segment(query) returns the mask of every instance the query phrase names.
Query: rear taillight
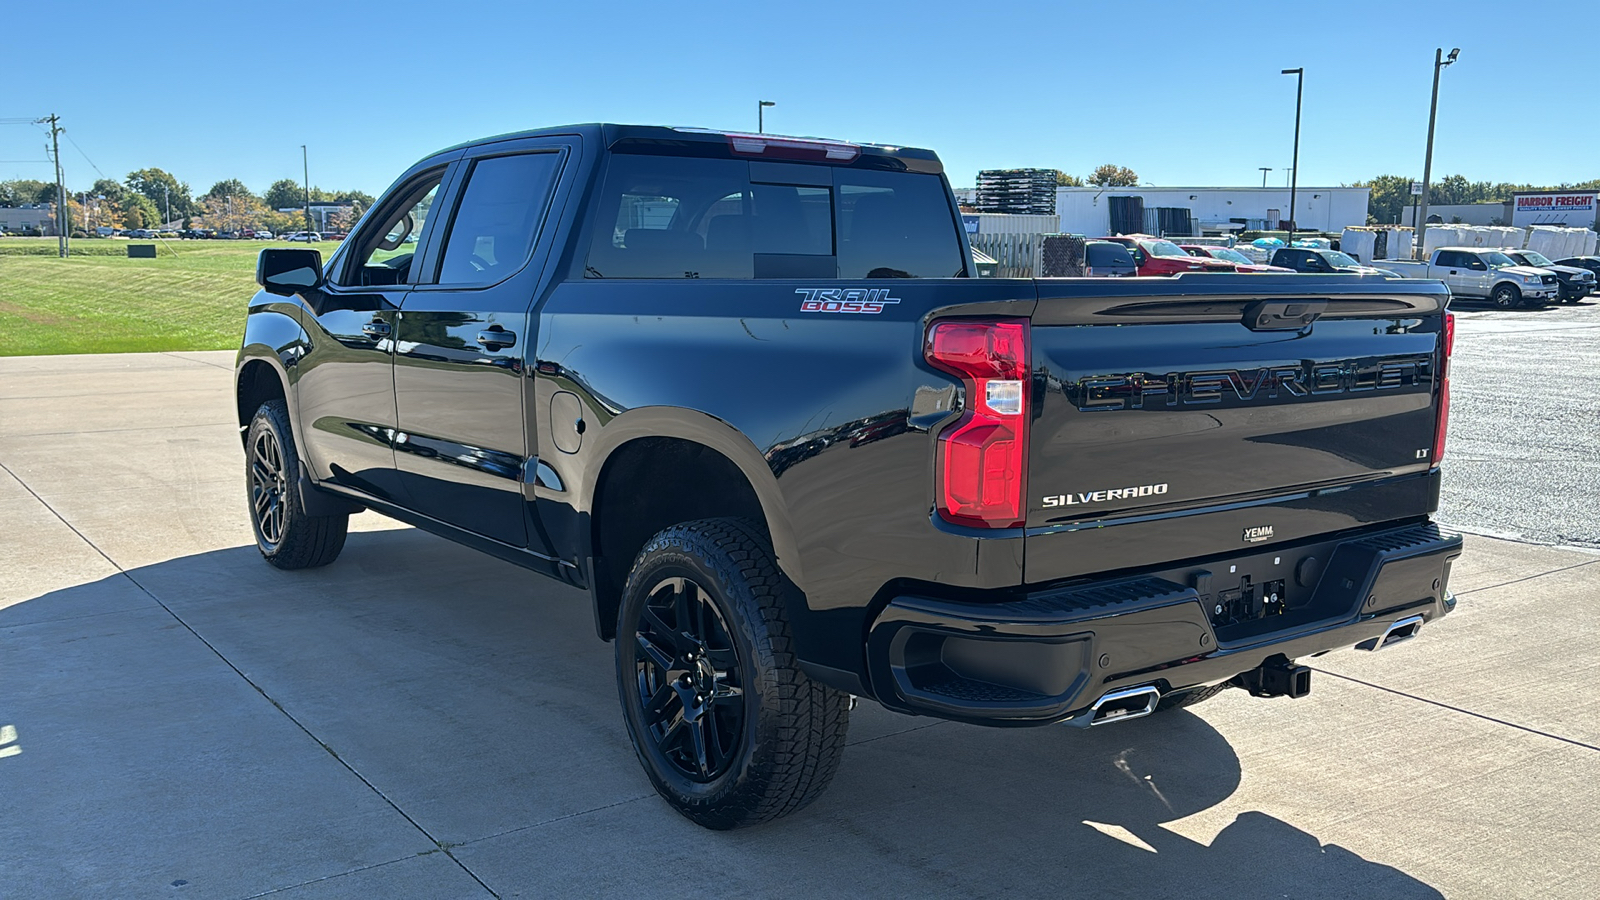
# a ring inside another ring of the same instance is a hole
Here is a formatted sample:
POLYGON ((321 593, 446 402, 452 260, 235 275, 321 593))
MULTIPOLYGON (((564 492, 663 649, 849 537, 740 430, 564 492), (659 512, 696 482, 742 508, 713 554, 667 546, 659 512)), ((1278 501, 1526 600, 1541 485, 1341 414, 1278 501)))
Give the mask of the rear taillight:
POLYGON ((1440 374, 1439 406, 1435 441, 1433 449, 1433 464, 1438 465, 1444 456, 1450 408, 1449 370, 1453 349, 1455 329, 1454 313, 1446 312, 1444 320, 1440 374))
POLYGON ((966 391, 966 407, 958 420, 938 435, 936 455, 937 504, 940 517, 954 524, 985 528, 1008 528, 1023 525, 1026 515, 1027 420, 1029 404, 1028 357, 1029 322, 1025 319, 949 320, 935 323, 928 332, 925 356, 930 365, 962 378, 966 391))

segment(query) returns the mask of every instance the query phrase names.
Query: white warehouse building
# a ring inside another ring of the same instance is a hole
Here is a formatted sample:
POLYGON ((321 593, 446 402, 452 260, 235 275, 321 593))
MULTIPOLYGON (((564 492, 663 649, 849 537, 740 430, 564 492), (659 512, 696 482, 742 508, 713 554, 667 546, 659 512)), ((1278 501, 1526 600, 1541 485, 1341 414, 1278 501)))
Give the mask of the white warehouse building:
MULTIPOLYGON (((1062 232, 1093 236, 1140 231, 1154 234, 1160 230, 1157 208, 1188 210, 1193 235, 1249 230, 1276 230, 1289 219, 1291 193, 1289 187, 1058 187, 1056 205, 1062 232), (1120 200, 1113 204, 1112 198, 1136 198, 1142 202, 1143 222, 1137 229, 1126 227, 1114 230, 1111 211, 1114 204, 1120 209, 1121 224, 1131 225, 1132 201, 1120 200)), ((1295 193, 1295 216, 1299 229, 1338 233, 1348 226, 1366 224, 1370 189, 1363 187, 1301 187, 1295 193)))

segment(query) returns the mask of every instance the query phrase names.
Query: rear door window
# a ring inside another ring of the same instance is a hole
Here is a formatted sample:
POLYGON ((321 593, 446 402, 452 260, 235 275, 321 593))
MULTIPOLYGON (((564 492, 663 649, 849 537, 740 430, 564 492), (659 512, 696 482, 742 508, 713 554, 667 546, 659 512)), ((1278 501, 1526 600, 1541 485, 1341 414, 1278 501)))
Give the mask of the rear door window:
POLYGON ((964 275, 963 255, 958 240, 958 229, 941 179, 936 175, 840 169, 835 172, 839 273, 841 278, 946 278, 964 275))
POLYGON ((828 167, 735 160, 617 154, 610 159, 586 266, 587 278, 807 278, 948 277, 962 272, 964 256, 942 181, 936 176, 845 170, 828 167))

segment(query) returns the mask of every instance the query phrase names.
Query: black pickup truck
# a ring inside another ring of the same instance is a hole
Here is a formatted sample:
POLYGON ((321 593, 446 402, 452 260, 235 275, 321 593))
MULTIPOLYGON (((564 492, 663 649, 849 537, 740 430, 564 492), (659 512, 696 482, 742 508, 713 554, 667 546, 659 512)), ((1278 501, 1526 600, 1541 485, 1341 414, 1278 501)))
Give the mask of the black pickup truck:
POLYGON ((237 368, 237 405, 253 519, 263 557, 286 570, 330 564, 342 550, 349 513, 368 508, 589 591, 598 637, 614 641, 621 707, 637 755, 663 798, 706 827, 734 828, 796 811, 822 793, 839 764, 855 696, 896 711, 989 725, 1101 725, 1193 703, 1233 686, 1259 696, 1305 696, 1311 671, 1295 661, 1345 647, 1380 648, 1410 637, 1455 605, 1445 583, 1462 542, 1429 522, 1439 494, 1453 325, 1442 283, 1363 276, 1187 274, 1172 278, 976 279, 955 201, 934 153, 908 148, 659 127, 583 125, 497 137, 434 153, 404 174, 326 262, 310 247, 262 250, 237 368))

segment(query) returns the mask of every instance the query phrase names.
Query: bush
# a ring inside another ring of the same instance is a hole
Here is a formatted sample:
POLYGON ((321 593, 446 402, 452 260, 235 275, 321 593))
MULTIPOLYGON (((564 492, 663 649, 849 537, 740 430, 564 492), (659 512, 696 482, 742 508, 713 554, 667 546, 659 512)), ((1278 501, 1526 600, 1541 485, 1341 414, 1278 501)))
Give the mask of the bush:
POLYGON ((76 229, 71 232, 70 237, 74 239, 83 239, 87 237, 87 235, 83 230, 76 229))

